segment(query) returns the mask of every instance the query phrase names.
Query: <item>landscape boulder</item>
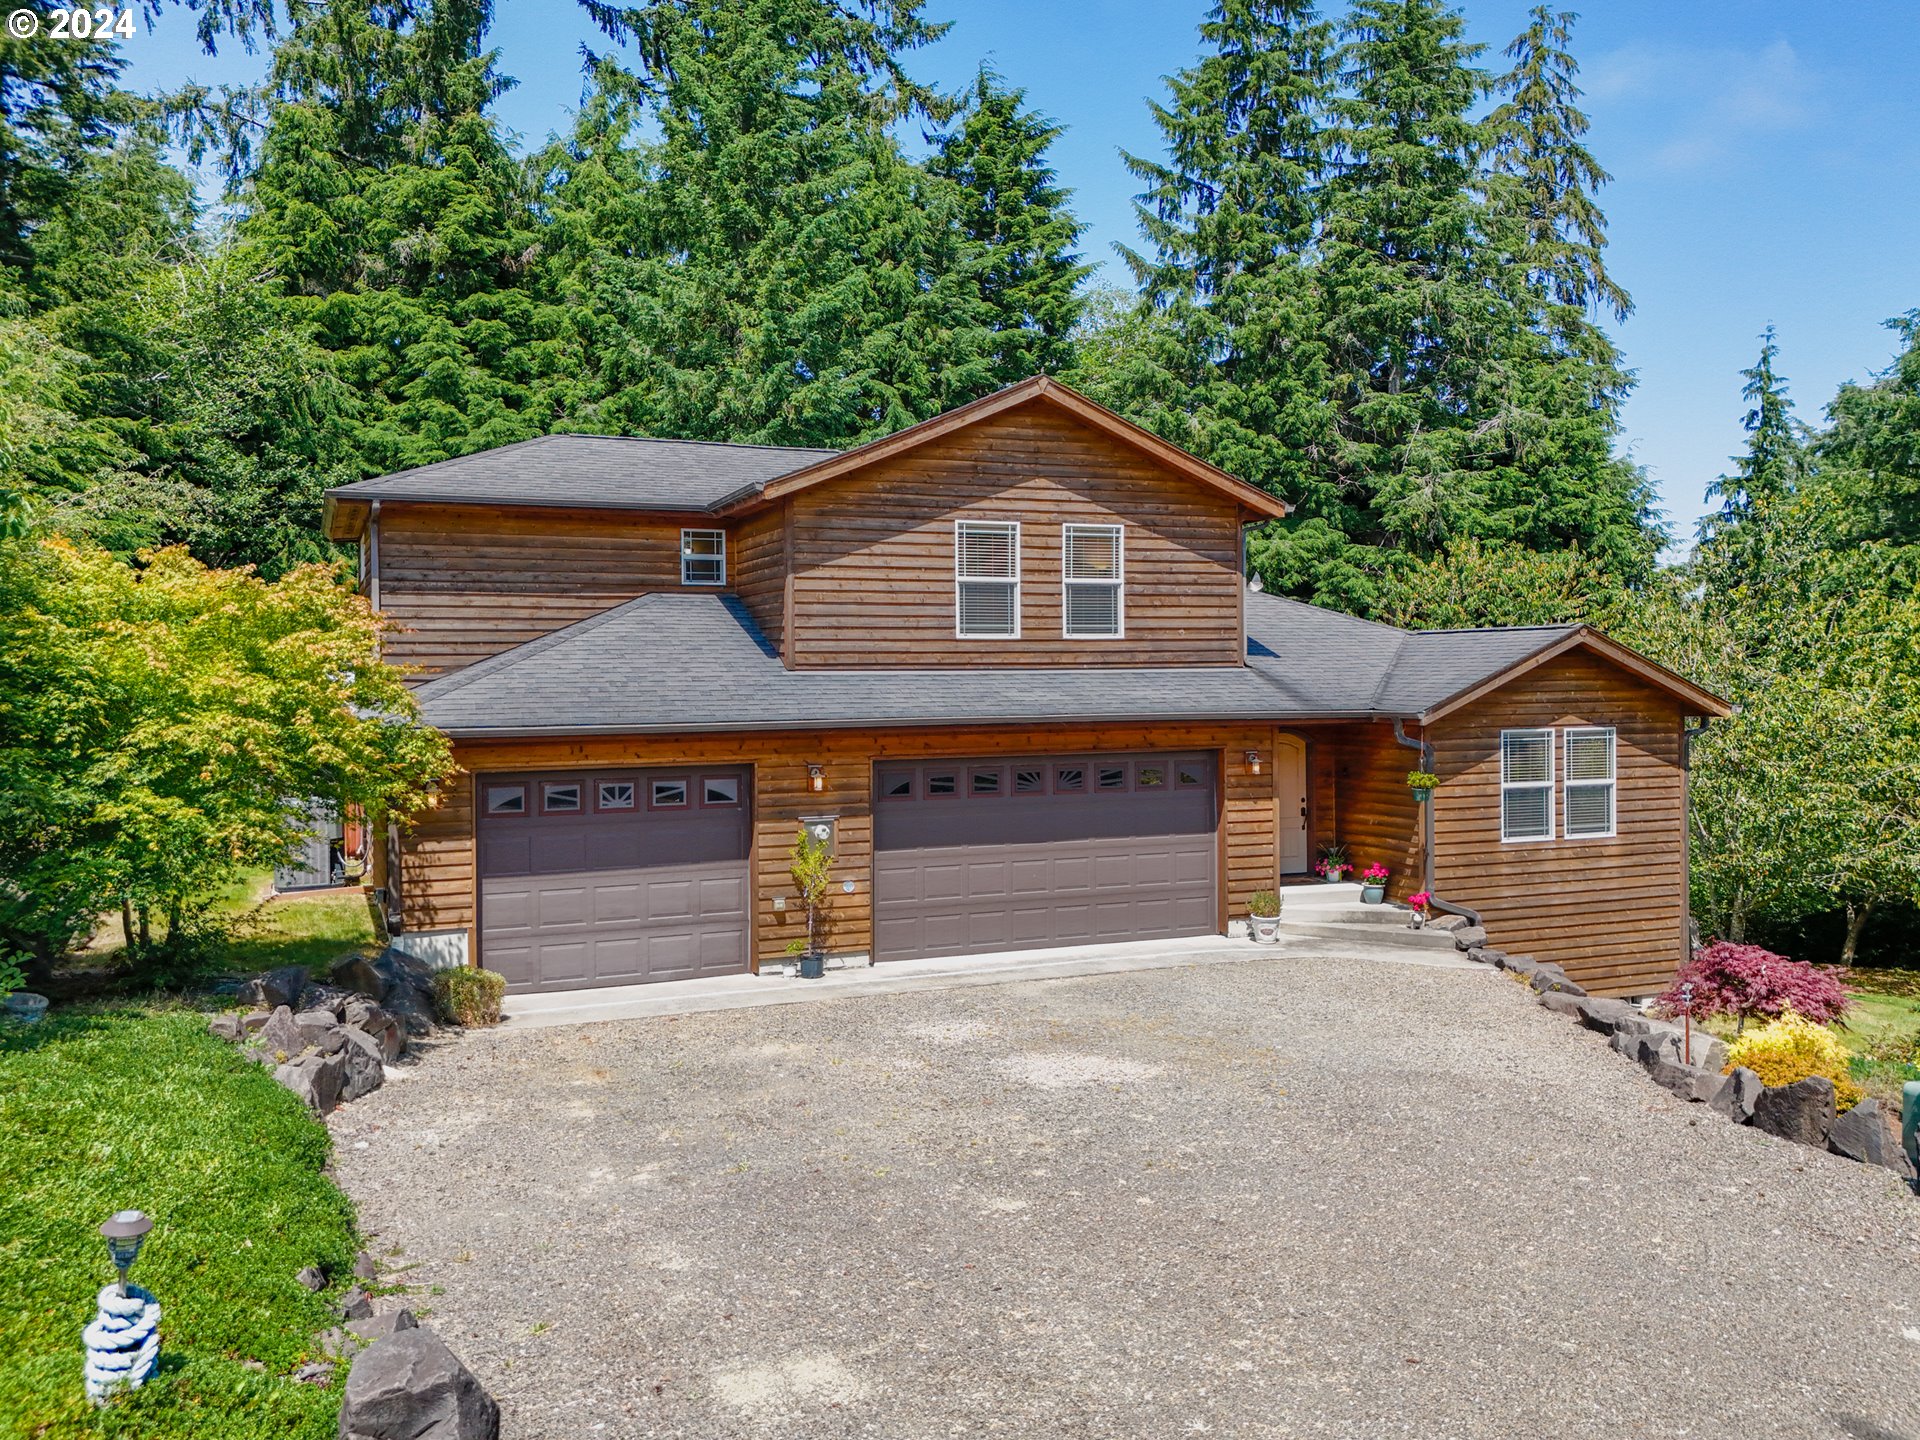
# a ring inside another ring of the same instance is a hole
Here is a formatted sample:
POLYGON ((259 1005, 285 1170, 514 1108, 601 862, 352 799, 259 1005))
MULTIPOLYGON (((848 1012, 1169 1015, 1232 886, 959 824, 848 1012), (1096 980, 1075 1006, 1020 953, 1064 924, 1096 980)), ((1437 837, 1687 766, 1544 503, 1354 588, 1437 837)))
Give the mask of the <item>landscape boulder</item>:
POLYGON ((1658 1084, 1686 1101, 1711 1105, 1731 1082, 1729 1077, 1717 1071, 1698 1066, 1691 1066, 1661 1058, 1647 1065, 1647 1073, 1658 1084))
POLYGON ((339 1101, 345 1078, 346 1064, 344 1057, 339 1053, 323 1054, 308 1052, 279 1065, 274 1072, 275 1079, 296 1095, 317 1114, 329 1113, 339 1101))
POLYGON ((341 1026, 334 1033, 342 1038, 338 1053, 345 1064, 339 1100, 350 1102, 381 1087, 385 1081, 384 1059, 379 1042, 361 1030, 341 1026))
POLYGON ((237 992, 238 999, 242 1004, 270 1011, 295 1004, 308 980, 307 970, 302 966, 285 966, 253 977, 242 983, 237 992))
POLYGON ((1464 916, 1441 914, 1428 919, 1426 928, 1457 932, 1468 927, 1469 922, 1464 916))
POLYGON ((382 1338, 361 1353, 349 1373, 339 1418, 339 1440, 497 1440, 500 1428, 499 1406, 433 1331, 415 1326, 382 1338))
POLYGON ((1467 951, 1469 960, 1488 965, 1498 967, 1506 957, 1504 952, 1497 949, 1481 946, 1477 946, 1467 951))
POLYGON ((1484 927, 1468 925, 1453 930, 1453 938, 1457 949, 1461 951, 1469 951, 1475 947, 1483 945, 1488 937, 1484 927))
POLYGON ((208 1023, 209 1032, 219 1038, 236 1044, 242 1037, 244 1033, 241 1016, 230 1013, 212 1015, 208 1023))
POLYGON ((355 954, 343 958, 332 967, 331 978, 335 985, 367 997, 375 1004, 384 1000, 388 981, 387 975, 375 968, 374 957, 355 954))
POLYGON ((1640 1018, 1640 1011, 1627 1001, 1586 996, 1581 1007, 1580 1016, 1582 1022, 1586 1027, 1606 1036, 1612 1036, 1623 1022, 1640 1018))
POLYGON ((1664 1062, 1677 1065, 1681 1063, 1679 1035, 1663 1029, 1642 1034, 1624 1028, 1616 1030, 1610 1042, 1611 1048, 1643 1067, 1650 1067, 1656 1063, 1664 1062))
POLYGON ((1582 1018, 1581 1008, 1582 997, 1562 993, 1555 991, 1548 991, 1540 994, 1538 998, 1542 1007, 1577 1021, 1582 1018))
POLYGON ((257 1060, 264 1064, 278 1064, 284 1059, 290 1060, 306 1049, 306 1042, 288 1007, 283 1005, 274 1009, 263 1024, 253 1031, 247 1045, 257 1060))
POLYGON ((329 1010, 309 1010, 294 1014, 293 1021, 305 1046, 328 1052, 339 1049, 344 1042, 341 1033, 341 1024, 329 1010))
POLYGON ((326 1288, 327 1281, 324 1273, 317 1265, 304 1268, 295 1275, 296 1281, 309 1291, 316 1293, 326 1288))
POLYGON ((1883 1108, 1878 1098, 1868 1097, 1836 1119, 1828 1139, 1828 1147, 1833 1153, 1858 1162, 1888 1168, 1910 1181, 1914 1173, 1901 1144, 1897 1119, 1883 1108))
POLYGON ((1568 977, 1563 969, 1557 965, 1547 964, 1538 967, 1531 976, 1529 982, 1532 988, 1538 993, 1553 991, 1577 997, 1585 996, 1587 991, 1568 977))
POLYGON ((390 1063, 404 1052, 406 1041, 405 1031, 397 1020, 382 1007, 363 996, 354 996, 342 1007, 341 1022, 350 1028, 361 1031, 374 1038, 381 1050, 383 1060, 390 1063))
POLYGON ((1519 956, 1504 956, 1497 962, 1501 969, 1529 978, 1539 967, 1538 962, 1529 954, 1519 956))
POLYGON ((437 1028, 432 993, 432 969, 423 962, 390 947, 374 957, 348 956, 336 965, 332 973, 335 982, 362 992, 394 1019, 410 1035, 429 1035, 437 1028))
POLYGON ((1727 1075, 1727 1083, 1715 1098, 1709 1102, 1710 1107, 1736 1124, 1750 1123, 1759 1096, 1765 1087, 1759 1075, 1750 1069, 1740 1066, 1727 1075))
POLYGON ((1812 1076, 1783 1086, 1765 1087, 1756 1100, 1751 1123, 1755 1128, 1778 1137, 1825 1150, 1836 1120, 1835 1093, 1831 1081, 1821 1076, 1812 1076))
POLYGON ((371 1299, 363 1287, 356 1283, 350 1287, 338 1303, 338 1309, 343 1319, 351 1321, 370 1319, 373 1314, 371 1299))

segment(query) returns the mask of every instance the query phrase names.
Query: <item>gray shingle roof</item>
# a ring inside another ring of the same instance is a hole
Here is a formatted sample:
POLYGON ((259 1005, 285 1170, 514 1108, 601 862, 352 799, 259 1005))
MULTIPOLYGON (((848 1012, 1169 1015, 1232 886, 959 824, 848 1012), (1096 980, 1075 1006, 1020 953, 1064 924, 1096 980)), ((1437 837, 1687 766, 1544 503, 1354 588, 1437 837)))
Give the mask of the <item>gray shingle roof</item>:
POLYGON ((1571 628, 1414 634, 1275 597, 1248 595, 1249 666, 944 668, 913 670, 786 670, 737 598, 659 591, 424 685, 417 692, 427 721, 457 736, 829 728, 841 726, 1099 720, 1297 720, 1338 717, 1414 715, 1565 636, 1571 628))
POLYGON ((328 490, 329 497, 352 500, 380 499, 681 510, 703 510, 840 452, 829 449, 791 448, 677 440, 560 434, 548 435, 328 490))

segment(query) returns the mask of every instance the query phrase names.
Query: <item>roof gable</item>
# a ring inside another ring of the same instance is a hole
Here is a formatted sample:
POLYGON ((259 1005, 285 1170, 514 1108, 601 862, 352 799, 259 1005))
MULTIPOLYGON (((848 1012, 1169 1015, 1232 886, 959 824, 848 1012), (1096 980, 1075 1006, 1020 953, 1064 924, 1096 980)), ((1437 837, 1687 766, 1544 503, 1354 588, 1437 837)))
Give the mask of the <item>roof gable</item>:
POLYGON ((769 480, 753 494, 741 496, 722 508, 721 513, 746 511, 904 455, 1023 406, 1045 405, 1063 412, 1093 430, 1141 454, 1176 476, 1223 494, 1257 514, 1280 519, 1291 509, 1283 500, 1233 476, 1136 425, 1048 376, 1036 376, 910 427, 769 480))

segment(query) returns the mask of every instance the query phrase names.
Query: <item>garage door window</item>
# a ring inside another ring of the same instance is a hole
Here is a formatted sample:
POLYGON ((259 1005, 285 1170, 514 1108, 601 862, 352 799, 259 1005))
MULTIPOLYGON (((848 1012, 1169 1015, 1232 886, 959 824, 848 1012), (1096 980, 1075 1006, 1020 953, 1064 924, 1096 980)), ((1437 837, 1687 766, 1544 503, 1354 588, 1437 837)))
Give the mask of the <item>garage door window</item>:
POLYGON ((547 783, 542 786, 542 807, 544 813, 553 814, 579 812, 582 808, 582 786, 577 782, 547 783))
POLYGON ((1186 789, 1197 788, 1206 784, 1204 773, 1200 767, 1190 764, 1181 764, 1176 767, 1176 787, 1186 789))
POLYGON ((1038 767, 1021 767, 1014 770, 1014 792, 1023 794, 1043 793, 1045 782, 1045 769, 1038 767))
POLYGON ((1085 769, 1079 766, 1056 766, 1054 773, 1054 790, 1056 794, 1067 793, 1080 793, 1085 791, 1085 769))
POLYGON ((969 794, 978 797, 989 797, 998 796, 1003 793, 1004 781, 1003 771, 998 768, 974 769, 970 775, 969 794))
POLYGON ((650 786, 649 806, 653 809, 674 809, 687 807, 688 801, 688 785, 684 779, 653 781, 650 786))
POLYGON ((910 771, 881 772, 880 792, 883 799, 896 800, 912 800, 915 795, 915 774, 910 771))
POLYGON ((926 793, 929 798, 954 797, 959 794, 959 784, 957 772, 940 772, 927 775, 926 793))
POLYGON ((1165 783, 1165 768, 1157 765, 1140 765, 1136 771, 1136 785, 1142 789, 1163 788, 1165 783))
POLYGON ((486 790, 486 812, 490 815, 510 816, 526 814, 527 808, 527 798, 525 785, 489 785, 486 790))
POLYGON ((636 808, 636 789, 634 783, 629 781, 615 782, 601 781, 596 786, 596 808, 602 812, 629 810, 636 808))
POLYGON ((1097 768, 1097 787, 1104 791, 1125 790, 1127 786, 1127 767, 1122 766, 1104 766, 1097 768))
POLYGON ((701 781, 701 802, 705 807, 738 805, 740 796, 739 779, 729 776, 706 776, 701 781))

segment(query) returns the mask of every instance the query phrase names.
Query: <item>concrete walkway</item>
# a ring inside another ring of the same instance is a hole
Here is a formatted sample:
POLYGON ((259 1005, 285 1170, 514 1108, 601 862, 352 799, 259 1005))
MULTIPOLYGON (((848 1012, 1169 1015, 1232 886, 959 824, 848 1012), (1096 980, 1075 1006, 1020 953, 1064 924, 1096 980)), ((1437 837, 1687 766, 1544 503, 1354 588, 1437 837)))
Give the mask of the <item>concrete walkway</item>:
POLYGON ((624 1020, 796 1003, 833 998, 955 988, 1191 966, 1240 963, 1300 954, 1487 972, 1448 949, 1411 950, 1359 932, 1350 940, 1329 938, 1323 930, 1314 936, 1284 937, 1278 945, 1259 945, 1245 939, 1213 936, 899 961, 832 970, 818 980, 793 979, 776 970, 706 979, 508 996, 501 1031, 482 1031, 480 1035, 598 1021, 624 1020))

